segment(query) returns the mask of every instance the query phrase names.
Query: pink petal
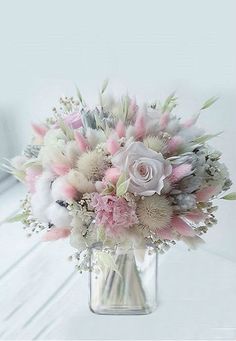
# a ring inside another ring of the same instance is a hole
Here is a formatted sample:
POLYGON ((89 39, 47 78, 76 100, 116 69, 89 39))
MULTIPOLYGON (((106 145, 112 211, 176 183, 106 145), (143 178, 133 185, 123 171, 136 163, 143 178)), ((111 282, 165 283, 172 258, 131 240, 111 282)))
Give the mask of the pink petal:
POLYGON ((69 172, 70 168, 68 165, 64 164, 54 164, 53 166, 52 164, 52 169, 55 174, 60 176, 64 175, 69 172))
POLYGON ((198 115, 194 115, 186 120, 183 124, 182 126, 185 128, 186 128, 190 127, 196 123, 198 119, 200 114, 196 114, 198 115))
POLYGON ((136 113, 137 112, 139 107, 138 106, 136 103, 136 99, 134 97, 133 100, 132 98, 129 106, 129 110, 133 113, 136 113))
POLYGON ((206 202, 211 198, 218 193, 219 189, 219 187, 217 186, 210 186, 202 189, 196 193, 196 197, 198 202, 206 202))
POLYGON ((125 126, 124 124, 120 119, 116 126, 116 133, 118 134, 119 138, 125 137, 126 132, 125 131, 125 126))
POLYGON ((206 216, 207 216, 204 212, 200 211, 191 211, 193 212, 189 212, 184 215, 185 218, 195 223, 198 223, 204 220, 205 220, 206 216))
POLYGON ((172 168, 172 173, 169 178, 169 180, 171 183, 175 183, 182 179, 182 178, 191 174, 192 168, 191 164, 183 164, 172 168))
POLYGON ((85 152, 88 148, 89 150, 89 145, 86 138, 78 131, 75 131, 74 135, 75 137, 75 139, 79 146, 79 148, 81 152, 85 152))
POLYGON ((116 168, 110 168, 106 170, 105 175, 105 179, 108 181, 113 182, 111 183, 116 184, 116 182, 117 182, 120 175, 120 171, 116 168))
POLYGON ((69 184, 63 184, 62 189, 62 191, 66 198, 71 200, 77 197, 78 192, 77 192, 76 188, 69 184))
POLYGON ((174 153, 179 149, 183 142, 183 139, 179 136, 175 136, 171 138, 168 143, 167 148, 169 153, 174 153))
POLYGON ((156 234, 162 239, 173 240, 174 238, 173 229, 170 227, 167 228, 159 229, 156 230, 156 234))
POLYGON ((180 234, 184 236, 188 236, 190 237, 195 236, 195 231, 185 222, 178 216, 174 216, 172 219, 171 224, 176 231, 180 233, 180 234))
POLYGON ((70 235, 71 231, 71 229, 69 228, 53 228, 51 229, 43 235, 42 240, 43 241, 54 241, 62 238, 66 238, 70 235))
POLYGON ((114 139, 110 137, 107 142, 106 146, 108 151, 111 155, 113 155, 119 150, 120 146, 118 142, 114 139))
POLYGON ((35 133, 41 137, 44 137, 48 130, 48 128, 43 124, 41 124, 31 123, 31 125, 35 133))
POLYGON ((160 128, 161 130, 165 129, 169 121, 169 114, 167 111, 165 114, 164 112, 160 118, 159 122, 160 128))
POLYGON ((144 115, 140 113, 141 114, 138 114, 136 119, 134 127, 135 127, 135 135, 137 139, 140 139, 144 137, 146 132, 145 121, 144 115))

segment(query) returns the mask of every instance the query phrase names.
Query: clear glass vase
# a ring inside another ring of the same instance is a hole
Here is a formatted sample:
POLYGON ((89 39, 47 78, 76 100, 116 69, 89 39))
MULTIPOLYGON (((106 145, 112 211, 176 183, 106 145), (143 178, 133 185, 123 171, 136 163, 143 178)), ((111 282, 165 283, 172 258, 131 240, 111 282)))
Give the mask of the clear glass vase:
POLYGON ((91 253, 91 266, 93 269, 90 273, 90 307, 91 311, 97 314, 124 315, 149 314, 155 310, 157 305, 157 275, 158 255, 156 249, 150 246, 140 249, 130 249, 126 250, 121 248, 111 249, 107 250, 104 258, 103 250, 97 246, 92 248, 91 253), (110 266, 105 266, 101 259, 104 259, 109 262, 110 266))

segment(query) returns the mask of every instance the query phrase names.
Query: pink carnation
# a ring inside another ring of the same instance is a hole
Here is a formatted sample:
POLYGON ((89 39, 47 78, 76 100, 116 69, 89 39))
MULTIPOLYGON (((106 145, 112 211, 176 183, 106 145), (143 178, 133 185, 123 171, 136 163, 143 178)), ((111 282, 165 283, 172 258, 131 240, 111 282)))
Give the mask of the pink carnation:
POLYGON ((111 195, 102 195, 94 192, 92 199, 91 204, 95 210, 96 216, 95 220, 97 225, 101 225, 114 235, 130 227, 138 222, 138 219, 135 212, 135 207, 133 203, 128 202, 123 198, 111 195))

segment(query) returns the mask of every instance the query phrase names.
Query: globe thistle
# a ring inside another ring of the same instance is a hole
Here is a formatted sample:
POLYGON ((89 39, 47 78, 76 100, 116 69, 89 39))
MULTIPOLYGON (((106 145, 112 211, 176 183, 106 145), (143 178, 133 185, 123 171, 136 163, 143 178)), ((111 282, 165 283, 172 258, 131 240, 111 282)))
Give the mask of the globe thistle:
POLYGON ((92 150, 94 151, 89 151, 81 155, 78 161, 77 160, 77 165, 78 171, 84 175, 88 180, 93 181, 98 181, 102 179, 105 169, 106 171, 107 165, 107 161, 103 153, 96 150, 92 150))
POLYGON ((165 197, 155 194, 156 195, 141 198, 137 203, 137 215, 140 223, 144 226, 148 228, 153 232, 154 232, 158 229, 166 228, 170 223, 172 215, 172 208, 169 202, 165 197))
POLYGON ((143 142, 146 147, 151 149, 157 152, 163 152, 164 149, 166 145, 164 141, 158 137, 156 136, 149 136, 145 138, 143 142))

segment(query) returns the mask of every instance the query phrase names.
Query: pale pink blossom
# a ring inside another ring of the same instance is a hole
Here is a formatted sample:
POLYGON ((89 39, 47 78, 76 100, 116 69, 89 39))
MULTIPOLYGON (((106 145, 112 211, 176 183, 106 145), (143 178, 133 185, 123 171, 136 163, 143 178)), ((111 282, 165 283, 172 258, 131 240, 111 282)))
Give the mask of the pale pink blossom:
POLYGON ((202 189, 197 192, 196 193, 196 197, 197 201, 202 202, 206 202, 210 200, 211 198, 219 193, 221 189, 220 190, 220 186, 209 186, 202 189))
POLYGON ((113 139, 115 138, 110 137, 107 142, 106 146, 108 151, 111 155, 113 155, 119 150, 120 146, 120 145, 117 140, 113 139))
POLYGON ((120 120, 119 120, 116 126, 116 132, 119 137, 120 138, 125 137, 126 133, 126 131, 124 123, 120 120))
POLYGON ((182 179, 183 178, 191 174, 192 172, 192 166, 189 164, 181 164, 181 165, 173 167, 172 172, 169 178, 167 179, 172 183, 176 183, 182 179))
POLYGON ((112 182, 110 183, 116 184, 116 182, 117 182, 120 175, 120 170, 114 167, 107 169, 105 173, 105 178, 106 180, 112 182))
POLYGON ((81 152, 85 152, 88 148, 89 150, 89 145, 87 140, 79 131, 75 131, 74 135, 75 137, 75 139, 78 145, 81 152))
POLYGON ((178 136, 175 136, 171 138, 168 143, 167 148, 168 151, 171 155, 171 153, 175 153, 183 144, 183 142, 184 142, 182 137, 178 136))
POLYGON ((54 241, 63 238, 67 238, 71 233, 71 228, 52 228, 43 235, 42 240, 43 241, 54 241))
POLYGON ((138 219, 135 212, 135 205, 128 202, 123 198, 111 195, 102 195, 95 192, 92 197, 91 206, 94 208, 96 216, 95 217, 95 221, 98 226, 103 226, 109 233, 114 234, 118 234, 124 230, 129 228, 138 222, 138 219))
POLYGON ((44 124, 40 124, 32 123, 31 125, 35 134, 41 137, 44 137, 48 130, 48 127, 44 124))
POLYGON ((51 168, 52 168, 53 172, 57 175, 61 176, 67 174, 70 170, 71 169, 70 166, 62 163, 55 163, 57 164, 53 164, 51 168))
POLYGON ((191 228, 189 224, 188 224, 180 217, 176 215, 175 217, 174 215, 171 221, 171 225, 179 234, 183 236, 192 237, 196 235, 196 232, 191 228))
POLYGON ((70 114, 66 115, 66 116, 63 120, 65 124, 67 124, 70 128, 75 129, 77 129, 83 126, 80 113, 76 111, 77 112, 74 112, 70 114))
POLYGON ((137 139, 141 139, 145 136, 146 130, 145 118, 143 114, 141 113, 140 112, 137 116, 134 127, 135 127, 135 136, 137 139))

